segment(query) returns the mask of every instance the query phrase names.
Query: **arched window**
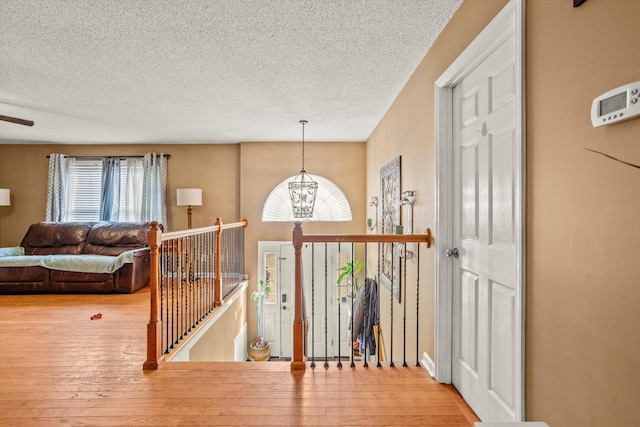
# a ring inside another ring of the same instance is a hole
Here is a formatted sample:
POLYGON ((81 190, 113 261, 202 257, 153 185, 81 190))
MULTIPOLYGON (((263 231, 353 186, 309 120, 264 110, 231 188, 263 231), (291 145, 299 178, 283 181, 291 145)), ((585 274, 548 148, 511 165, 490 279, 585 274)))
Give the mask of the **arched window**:
POLYGON ((294 218, 288 186, 289 181, 297 177, 297 175, 287 178, 274 188, 267 198, 263 206, 262 221, 267 222, 321 221, 351 221, 352 217, 350 205, 346 197, 342 191, 336 184, 324 177, 310 174, 306 174, 319 184, 312 218, 302 220, 294 218))

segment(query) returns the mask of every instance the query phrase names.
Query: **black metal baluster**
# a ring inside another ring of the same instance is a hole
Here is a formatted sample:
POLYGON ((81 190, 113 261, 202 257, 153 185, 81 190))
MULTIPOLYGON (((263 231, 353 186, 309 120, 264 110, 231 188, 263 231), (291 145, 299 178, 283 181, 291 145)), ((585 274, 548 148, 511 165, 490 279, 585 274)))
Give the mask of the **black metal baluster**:
POLYGON ((205 302, 207 310, 208 315, 212 310, 212 271, 213 270, 212 265, 213 260, 212 259, 213 248, 212 241, 212 233, 208 232, 206 236, 205 243, 206 258, 205 259, 205 269, 206 285, 205 302))
POLYGON ((218 249, 219 251, 217 239, 216 232, 213 232, 212 238, 212 242, 213 258, 211 261, 212 274, 211 293, 211 298, 210 305, 212 310, 216 308, 217 288, 216 282, 217 280, 217 273, 218 275, 216 261, 218 254, 218 249))
MULTIPOLYGON (((340 340, 341 336, 341 321, 340 317, 341 313, 341 291, 340 286, 342 285, 337 284, 336 289, 337 287, 337 298, 338 296, 337 303, 338 309, 337 313, 338 319, 337 317, 338 323, 338 336, 337 340, 338 352, 338 358, 337 367, 340 368, 342 367, 341 356, 340 340)), ((340 261, 341 245, 339 241, 338 246, 338 259, 340 261)))
POLYGON ((185 268, 185 280, 183 284, 183 304, 181 308, 182 312, 182 320, 183 324, 180 330, 181 332, 180 341, 184 338, 188 331, 190 326, 189 323, 189 310, 188 306, 189 302, 190 281, 190 277, 191 259, 190 261, 191 251, 190 245, 191 243, 191 239, 187 237, 184 238, 185 257, 186 261, 185 268))
POLYGON ((419 316, 419 311, 420 289, 420 245, 418 242, 417 246, 417 250, 416 257, 417 261, 416 284, 416 356, 415 367, 420 366, 419 359, 419 323, 420 325, 419 316))
POLYGON ((324 328, 325 355, 324 367, 329 368, 328 357, 328 280, 327 251, 327 244, 325 241, 324 246, 324 293, 325 299, 324 328))
POLYGON ((390 296, 391 294, 390 303, 390 359, 389 366, 394 368, 393 355, 393 350, 394 332, 393 328, 394 314, 394 307, 393 300, 394 296, 395 272, 395 252, 396 244, 391 242, 392 247, 391 256, 391 283, 390 296))
MULTIPOLYGON (((380 315, 380 298, 379 295, 376 299, 377 308, 377 312, 376 314, 377 318, 376 323, 378 326, 378 344, 376 350, 376 366, 381 367, 380 357, 381 351, 381 344, 382 338, 381 340, 380 315)), ((378 276, 378 280, 380 280, 382 275, 381 274, 381 265, 380 261, 381 257, 381 243, 378 242, 377 247, 378 245, 378 276)), ((381 290, 378 286, 378 292, 381 290)))
POLYGON ((179 240, 173 238, 172 242, 174 257, 172 260, 173 265, 172 272, 172 278, 171 291, 172 295, 171 302, 171 344, 170 348, 174 348, 177 337, 177 322, 178 324, 177 302, 179 289, 177 288, 179 279, 178 276, 181 273, 178 270, 179 264, 178 259, 181 255, 179 240))
POLYGON ((203 263, 202 265, 203 257, 203 235, 198 233, 197 239, 196 254, 197 266, 195 274, 195 279, 197 284, 196 289, 196 307, 197 313, 196 312, 197 325, 201 322, 205 314, 203 308, 204 308, 203 293, 202 273, 203 263))
POLYGON ((195 291, 196 287, 195 280, 195 268, 196 270, 195 262, 196 262, 194 249, 195 243, 195 236, 193 236, 188 238, 189 246, 189 252, 187 252, 189 255, 189 294, 187 297, 187 301, 188 305, 187 310, 187 315, 189 320, 189 324, 187 328, 188 333, 192 331, 195 324, 194 314, 196 310, 194 296, 195 298, 195 291))
MULTIPOLYGON (((347 342, 351 342, 350 361, 350 367, 355 367, 354 358, 353 329, 354 305, 354 297, 356 286, 352 277, 352 283, 350 295, 351 303, 350 328, 348 328, 349 334, 347 338, 347 342)), ((352 250, 351 258, 353 263, 355 259, 355 243, 352 242, 351 246, 352 250)), ((348 285, 346 290, 349 291, 348 285)), ((352 267, 356 264, 352 263, 352 267)))
POLYGON ((315 243, 312 243, 311 246, 312 266, 311 279, 311 292, 312 296, 311 309, 311 359, 310 367, 314 369, 316 365, 315 362, 315 243))
POLYGON ((403 301, 403 362, 402 366, 407 368, 406 355, 406 321, 407 299, 407 244, 408 243, 404 242, 403 247, 402 268, 403 266, 403 280, 400 282, 405 286, 399 287, 399 294, 403 301))
POLYGON ((169 278, 168 274, 169 272, 169 252, 167 249, 167 240, 161 243, 161 260, 162 260, 160 268, 161 272, 160 277, 160 305, 159 309, 160 319, 163 323, 162 338, 162 348, 165 353, 167 352, 168 344, 168 329, 169 325, 168 318, 168 297, 167 297, 169 282, 168 284, 169 278))
MULTIPOLYGON (((360 355, 364 362, 363 366, 368 368, 367 345, 369 340, 364 340, 364 345, 362 349, 359 349, 360 355)), ((364 246, 364 267, 365 285, 368 276, 367 272, 368 268, 368 258, 367 251, 368 245, 365 241, 364 246)), ((352 332, 351 336, 352 342, 352 348, 355 344, 353 341, 353 336, 355 331, 353 329, 353 317, 355 310, 354 304, 354 300, 352 297, 352 323, 351 321, 352 332)), ((369 285, 372 286, 372 284, 369 285)), ((376 296, 377 299, 377 293, 376 296)))

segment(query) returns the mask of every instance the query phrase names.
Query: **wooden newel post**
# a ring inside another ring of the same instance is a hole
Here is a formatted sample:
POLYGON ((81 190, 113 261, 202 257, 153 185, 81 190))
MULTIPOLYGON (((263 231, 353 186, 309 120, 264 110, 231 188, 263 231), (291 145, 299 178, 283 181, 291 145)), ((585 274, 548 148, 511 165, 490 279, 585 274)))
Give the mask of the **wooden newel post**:
POLYGON ((154 370, 158 368, 158 362, 162 354, 161 343, 161 331, 162 323, 159 318, 159 297, 160 275, 159 248, 162 240, 162 232, 157 221, 152 221, 151 226, 147 234, 147 243, 150 248, 150 318, 147 327, 147 359, 143 366, 143 370, 154 370))
POLYGON ((303 233, 300 222, 295 222, 293 233, 293 242, 295 254, 295 285, 294 298, 295 306, 293 328, 293 359, 291 363, 291 371, 304 371, 306 367, 303 350, 304 342, 304 328, 302 316, 303 293, 302 292, 302 241, 303 233))
POLYGON ((222 304, 221 298, 222 286, 221 258, 222 247, 221 243, 222 225, 222 219, 219 217, 217 217, 216 222, 216 226, 218 227, 218 231, 216 233, 215 260, 215 300, 214 305, 219 308, 222 304))

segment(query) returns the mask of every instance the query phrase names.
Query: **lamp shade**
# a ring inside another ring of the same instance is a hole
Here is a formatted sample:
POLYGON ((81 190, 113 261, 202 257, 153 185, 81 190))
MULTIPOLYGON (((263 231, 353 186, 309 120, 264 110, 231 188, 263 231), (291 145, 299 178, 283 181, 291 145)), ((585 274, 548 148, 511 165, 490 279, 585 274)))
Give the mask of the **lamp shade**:
POLYGON ((10 206, 10 189, 0 189, 0 206, 10 206))
POLYGON ((182 189, 177 189, 177 206, 202 206, 202 190, 197 188, 184 188, 182 189))

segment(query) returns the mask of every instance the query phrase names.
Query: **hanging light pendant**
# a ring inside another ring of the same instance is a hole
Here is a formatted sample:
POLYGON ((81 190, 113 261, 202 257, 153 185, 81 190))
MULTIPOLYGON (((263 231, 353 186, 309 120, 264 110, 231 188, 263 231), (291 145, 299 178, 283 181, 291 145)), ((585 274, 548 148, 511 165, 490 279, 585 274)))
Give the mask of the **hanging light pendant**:
POLYGON ((312 218, 314 207, 318 187, 318 183, 313 180, 306 172, 304 168, 304 127, 309 122, 303 119, 298 122, 302 124, 302 165, 300 175, 289 181, 288 186, 294 218, 312 218))

